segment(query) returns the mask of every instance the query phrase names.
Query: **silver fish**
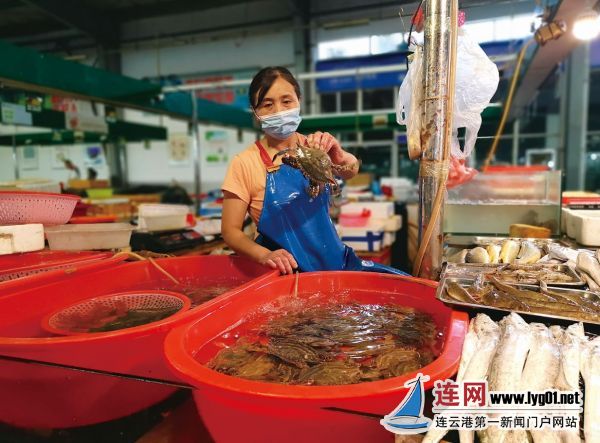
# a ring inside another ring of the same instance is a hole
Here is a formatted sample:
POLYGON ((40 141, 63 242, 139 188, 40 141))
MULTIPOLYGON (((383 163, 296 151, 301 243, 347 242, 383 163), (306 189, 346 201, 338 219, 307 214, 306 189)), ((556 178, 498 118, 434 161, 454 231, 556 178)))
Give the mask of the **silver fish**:
POLYGON ((523 241, 516 260, 514 260, 514 263, 521 264, 532 264, 537 262, 541 257, 541 251, 533 242, 529 241, 523 241))
POLYGON ((582 252, 577 257, 577 268, 585 272, 600 286, 600 264, 598 260, 594 257, 582 252))
MULTIPOLYGON (((485 380, 490 367, 490 363, 495 354, 500 336, 500 327, 485 314, 478 314, 471 322, 475 327, 475 331, 478 337, 478 341, 476 351, 465 370, 463 377, 464 380, 485 380)), ((474 431, 462 430, 459 433, 460 443, 472 443, 474 440, 474 431)))
MULTIPOLYGON (((468 329, 463 345, 460 363, 456 379, 457 381, 461 381, 469 363, 476 351, 479 339, 475 329, 475 318, 470 323, 468 329)), ((447 434, 448 429, 443 428, 431 427, 423 439, 421 443, 437 443, 447 434)))
MULTIPOLYGON (((517 313, 512 313, 500 320, 501 333, 497 349, 490 365, 488 381, 488 390, 493 391, 515 391, 519 389, 524 365, 531 345, 532 335, 529 325, 517 313)), ((508 433, 495 426, 491 426, 481 433, 482 441, 493 443, 505 443, 508 433)))
POLYGON ((489 256, 490 262, 491 263, 495 264, 499 263, 501 248, 501 246, 496 244, 491 244, 486 247, 486 250, 489 256))
MULTIPOLYGON (((558 376, 555 382, 555 388, 559 390, 568 391, 579 391, 580 358, 581 348, 585 340, 585 336, 582 322, 571 325, 565 330, 556 325, 549 327, 560 349, 560 359, 558 376)), ((559 431, 562 443, 581 443, 579 428, 559 431)))
POLYGON ((600 285, 598 285, 590 275, 585 272, 581 270, 578 271, 582 278, 586 283, 591 291, 596 292, 600 292, 600 285))
POLYGON ((462 264, 466 262, 466 256, 469 251, 468 249, 463 249, 454 254, 447 258, 447 262, 452 263, 458 263, 462 264))
MULTIPOLYGON (((523 371, 521 379, 521 390, 540 391, 553 388, 559 369, 560 353, 559 348, 553 336, 548 328, 544 325, 540 323, 531 323, 530 326, 532 334, 532 342, 523 371)), ((534 443, 561 443, 560 434, 551 429, 531 430, 534 443)))
POLYGON ((520 244, 516 241, 508 239, 502 242, 501 246, 501 250, 499 260, 502 263, 512 263, 516 258, 519 252, 520 244))
POLYGON ((554 243, 548 243, 546 246, 547 251, 549 256, 556 259, 563 261, 571 260, 575 261, 578 254, 577 250, 554 243))
POLYGON ((581 372, 585 381, 584 428, 585 442, 600 442, 600 337, 596 337, 595 339, 585 343, 581 356, 581 372))
POLYGON ((482 247, 475 247, 468 252, 466 256, 466 263, 478 263, 483 264, 490 263, 490 257, 487 251, 482 247))

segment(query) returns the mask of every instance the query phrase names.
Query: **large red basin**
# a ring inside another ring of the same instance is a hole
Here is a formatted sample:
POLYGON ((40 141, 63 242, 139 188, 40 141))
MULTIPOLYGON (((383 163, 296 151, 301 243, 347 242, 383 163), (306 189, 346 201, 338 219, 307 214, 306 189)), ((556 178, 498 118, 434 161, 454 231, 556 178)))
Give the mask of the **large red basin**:
MULTIPOLYGON (((332 407, 375 414, 380 417, 391 412, 406 395, 404 383, 415 376, 416 372, 385 380, 354 385, 334 386, 294 386, 260 382, 228 376, 206 368, 203 364, 212 358, 218 350, 214 343, 223 340, 225 333, 244 324, 249 313, 290 302, 294 285, 294 276, 289 276, 264 281, 216 303, 201 308, 192 315, 197 317, 195 321, 172 329, 165 342, 165 354, 175 373, 195 387, 194 396, 199 413, 215 441, 222 442, 244 441, 249 442, 283 441, 290 442, 323 441, 363 442, 376 441, 393 441, 393 436, 379 424, 379 420, 369 417, 322 409, 332 407)), ((311 300, 324 300, 345 291, 349 294, 349 299, 360 303, 395 304, 414 307, 431 315, 444 337, 438 359, 418 371, 430 376, 425 388, 430 389, 435 381, 453 376, 457 368, 468 323, 468 314, 453 311, 434 298, 436 283, 415 278, 356 272, 324 272, 301 274, 299 281, 299 297, 303 299, 311 295, 311 300)))
MULTIPOLYGON (((8 356, 172 381, 177 380, 168 368, 163 355, 164 338, 171 328, 186 321, 194 311, 176 314, 160 322, 112 332, 66 336, 53 336, 41 329, 41 321, 48 313, 81 300, 106 294, 139 289, 171 289, 172 282, 147 261, 124 264, 112 269, 106 269, 91 273, 67 275, 60 280, 41 285, 20 286, 18 290, 0 296, 0 356, 8 356)), ((115 419, 141 410, 165 398, 176 390, 171 387, 64 369, 0 360, 0 421, 22 427, 62 428, 86 425, 115 419)), ((253 262, 237 257, 215 256, 194 256, 156 260, 163 268, 182 281, 208 285, 226 282, 236 287, 221 297, 249 285, 252 280, 274 276, 273 272, 253 262)))

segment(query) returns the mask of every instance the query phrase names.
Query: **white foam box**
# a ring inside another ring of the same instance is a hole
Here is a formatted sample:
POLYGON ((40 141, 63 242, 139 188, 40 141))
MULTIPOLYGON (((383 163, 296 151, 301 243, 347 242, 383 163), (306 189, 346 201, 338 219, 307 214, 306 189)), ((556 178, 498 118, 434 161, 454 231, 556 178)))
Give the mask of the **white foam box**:
POLYGON ((392 232, 384 231, 383 244, 384 247, 390 246, 395 242, 396 238, 396 232, 392 232))
POLYGON ((386 219, 394 215, 394 202, 354 202, 346 204, 341 207, 341 214, 353 214, 362 213, 363 209, 367 209, 371 211, 371 218, 376 219, 386 219))
POLYGON ((368 252, 377 252, 382 249, 384 241, 384 227, 382 223, 372 223, 364 227, 341 227, 339 228, 341 240, 347 245, 357 251, 368 252))
POLYGON ((26 224, 22 225, 14 225, 0 226, 0 255, 5 255, 10 254, 36 251, 44 249, 44 228, 42 224, 26 224))
POLYGON ((395 214, 385 219, 380 219, 384 224, 384 231, 391 233, 394 233, 398 231, 402 228, 402 217, 399 215, 395 214))
POLYGON ((600 246, 600 210, 583 210, 581 211, 573 211, 570 217, 573 221, 574 237, 579 244, 586 246, 593 246, 595 247, 600 246))
POLYGON ((581 223, 577 216, 580 214, 593 213, 596 211, 590 210, 576 210, 570 209, 562 212, 566 215, 565 219, 566 231, 567 236, 571 238, 575 239, 577 235, 577 231, 581 229, 581 227, 577 225, 581 223))
POLYGON ((561 207, 561 233, 567 235, 567 221, 570 215, 571 210, 565 207, 561 207))

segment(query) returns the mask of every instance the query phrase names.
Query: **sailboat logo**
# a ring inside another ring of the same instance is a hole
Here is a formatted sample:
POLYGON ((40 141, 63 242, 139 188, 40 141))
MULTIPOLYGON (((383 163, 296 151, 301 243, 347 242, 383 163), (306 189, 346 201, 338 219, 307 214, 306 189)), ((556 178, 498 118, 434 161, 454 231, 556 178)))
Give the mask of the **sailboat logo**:
POLYGON ((385 416, 380 422, 385 429, 396 434, 406 435, 423 433, 428 429, 431 424, 431 419, 423 416, 424 394, 423 382, 429 381, 430 377, 419 373, 415 378, 405 382, 404 386, 410 390, 401 403, 389 414, 385 416))

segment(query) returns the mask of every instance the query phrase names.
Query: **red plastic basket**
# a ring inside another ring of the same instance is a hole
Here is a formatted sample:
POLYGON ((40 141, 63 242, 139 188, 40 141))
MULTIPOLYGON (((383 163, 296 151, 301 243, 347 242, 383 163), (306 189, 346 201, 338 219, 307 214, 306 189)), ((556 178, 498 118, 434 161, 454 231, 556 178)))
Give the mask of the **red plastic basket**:
MULTIPOLYGON (((105 295, 128 291, 163 289, 181 292, 171 281, 148 261, 139 261, 88 272, 63 273, 59 278, 34 285, 28 282, 43 276, 37 276, 4 283, 9 285, 21 281, 25 283, 16 290, 3 291, 0 300, 0 355, 47 362, 177 382, 177 378, 169 369, 163 355, 164 338, 171 328, 188 321, 193 311, 178 313, 159 322, 109 332, 52 337, 41 326, 43 317, 65 306, 105 295)), ((37 428, 65 428, 88 425, 115 419, 140 411, 165 398, 176 390, 172 387, 35 364, 1 361, 0 373, 0 421, 14 426, 37 428)), ((215 303, 246 287, 276 276, 276 272, 246 259, 228 256, 190 256, 184 257, 158 259, 157 263, 181 282, 209 286, 228 281, 233 284, 230 291, 207 303, 215 303)))
POLYGON ((72 216, 75 207, 80 197, 72 195, 35 192, 0 192, 0 225, 9 225, 20 224, 39 223, 50 226, 55 225, 66 224, 72 216))
POLYGON ((172 329, 165 342, 165 354, 174 371, 182 379, 197 388, 193 393, 199 414, 215 441, 236 441, 257 442, 271 441, 304 442, 313 440, 354 442, 391 441, 392 435, 376 422, 363 416, 328 410, 323 408, 337 408, 382 416, 392 411, 408 393, 403 384, 420 372, 431 377, 424 389, 431 389, 436 381, 452 377, 458 366, 469 321, 467 313, 454 311, 435 298, 437 283, 414 278, 362 272, 317 272, 299 275, 298 298, 315 302, 328 300, 337 294, 346 292, 350 301, 371 304, 396 304, 413 307, 430 315, 443 335, 442 349, 436 360, 415 372, 385 380, 340 386, 309 386, 287 385, 254 381, 230 376, 212 370, 204 366, 226 342, 226 333, 248 321, 248 329, 254 326, 251 313, 266 309, 275 310, 279 299, 285 310, 285 299, 289 302, 294 290, 295 275, 268 280, 190 313, 197 321, 172 329), (236 417, 234 426, 222 417, 236 417))
MULTIPOLYGON (((57 335, 69 335, 87 333, 91 333, 90 328, 103 326, 108 322, 114 320, 132 310, 171 310, 175 312, 157 321, 162 321, 171 316, 188 310, 191 305, 190 299, 184 295, 171 291, 149 290, 147 291, 132 291, 98 297, 82 301, 62 308, 45 317, 42 321, 42 328, 57 335)), ((155 323, 156 322, 148 322, 138 326, 155 323)), ((119 330, 132 328, 123 328, 119 330)))
POLYGON ((5 282, 36 275, 51 271, 69 268, 79 265, 88 264, 100 260, 104 260, 113 257, 113 253, 91 252, 86 251, 76 252, 43 250, 45 251, 0 256, 0 285, 5 282))

